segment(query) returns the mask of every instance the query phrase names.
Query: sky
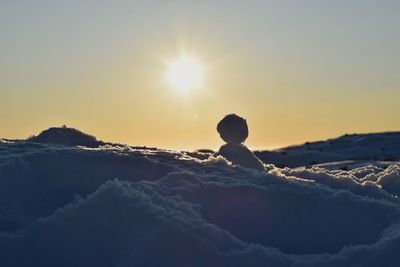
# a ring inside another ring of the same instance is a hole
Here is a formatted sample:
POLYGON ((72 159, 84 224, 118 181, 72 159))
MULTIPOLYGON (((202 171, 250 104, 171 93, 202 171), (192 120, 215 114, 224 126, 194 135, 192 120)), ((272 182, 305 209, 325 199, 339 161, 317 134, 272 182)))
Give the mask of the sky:
POLYGON ((223 143, 215 129, 218 122, 225 114, 235 113, 246 118, 251 130, 246 144, 252 149, 268 149, 338 136, 342 134, 399 130, 400 94, 400 1, 343 0, 331 1, 316 0, 290 1, 106 1, 29 1, 1 0, 0 8, 0 138, 25 138, 49 127, 67 125, 92 134, 102 140, 175 149, 217 148, 223 143), (177 59, 183 52, 197 59, 202 68, 204 81, 200 87, 187 90, 178 90, 164 81, 167 65, 177 59))

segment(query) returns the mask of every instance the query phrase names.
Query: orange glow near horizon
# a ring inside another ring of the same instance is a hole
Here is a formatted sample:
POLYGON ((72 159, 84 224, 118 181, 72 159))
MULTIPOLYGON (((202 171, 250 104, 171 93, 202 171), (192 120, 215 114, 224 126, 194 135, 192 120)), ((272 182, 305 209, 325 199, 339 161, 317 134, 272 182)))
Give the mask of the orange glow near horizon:
POLYGON ((399 2, 394 1, 386 4, 333 1, 310 5, 296 1, 260 1, 251 5, 244 1, 229 1, 229 9, 224 2, 193 1, 178 4, 173 1, 146 1, 138 5, 134 0, 116 4, 112 0, 97 5, 84 1, 64 1, 55 3, 45 0, 46 5, 32 2, 7 1, 0 3, 0 33, 2 40, 0 44, 0 138, 25 138, 53 126, 67 125, 79 129, 105 141, 188 150, 204 148, 217 149, 223 143, 216 131, 217 122, 226 114, 235 113, 247 119, 250 130, 246 145, 254 149, 273 148, 336 137, 348 133, 361 133, 399 130, 400 98, 400 54, 398 50, 400 35, 395 34, 400 25, 399 2))

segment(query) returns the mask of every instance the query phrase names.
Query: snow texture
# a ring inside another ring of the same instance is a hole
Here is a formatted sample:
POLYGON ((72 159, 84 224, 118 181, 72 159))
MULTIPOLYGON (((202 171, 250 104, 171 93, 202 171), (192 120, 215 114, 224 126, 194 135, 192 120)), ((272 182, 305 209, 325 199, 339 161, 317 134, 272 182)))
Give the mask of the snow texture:
POLYGON ((265 171, 249 170, 228 162, 221 156, 215 157, 202 153, 188 153, 156 149, 139 148, 110 144, 94 148, 7 141, 0 141, 0 266, 233 266, 400 266, 400 166, 396 164, 386 167, 370 165, 344 170, 317 167, 291 169, 265 165, 265 171))

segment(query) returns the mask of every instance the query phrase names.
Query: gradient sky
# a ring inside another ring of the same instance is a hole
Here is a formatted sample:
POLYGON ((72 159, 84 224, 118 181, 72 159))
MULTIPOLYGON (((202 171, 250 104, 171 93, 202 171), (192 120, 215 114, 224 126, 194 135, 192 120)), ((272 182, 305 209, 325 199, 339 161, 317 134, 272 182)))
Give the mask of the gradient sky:
POLYGON ((33 1, 1 0, 0 8, 0 138, 23 138, 49 127, 65 124, 95 135, 101 140, 178 149, 216 148, 223 143, 215 131, 216 124, 225 114, 234 112, 248 119, 250 135, 246 143, 250 148, 269 148, 334 137, 345 133, 400 130, 400 1, 337 0, 293 1, 96 1, 77 0, 63 1, 33 1), (163 80, 166 64, 183 50, 196 56, 205 67, 206 84, 201 88, 184 93, 167 86, 163 80))

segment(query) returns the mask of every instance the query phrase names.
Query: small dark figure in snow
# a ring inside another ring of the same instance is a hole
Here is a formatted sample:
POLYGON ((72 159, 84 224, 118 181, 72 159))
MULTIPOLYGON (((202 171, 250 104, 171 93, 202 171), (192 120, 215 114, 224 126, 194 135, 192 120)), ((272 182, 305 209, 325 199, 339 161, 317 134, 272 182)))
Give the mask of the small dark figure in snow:
POLYGON ((248 149, 243 143, 247 139, 248 135, 248 128, 246 120, 240 117, 235 114, 229 114, 224 117, 217 125, 217 130, 221 138, 228 144, 222 145, 217 154, 222 156, 233 163, 240 165, 247 168, 261 170, 265 170, 262 162, 255 156, 253 152, 248 149))

